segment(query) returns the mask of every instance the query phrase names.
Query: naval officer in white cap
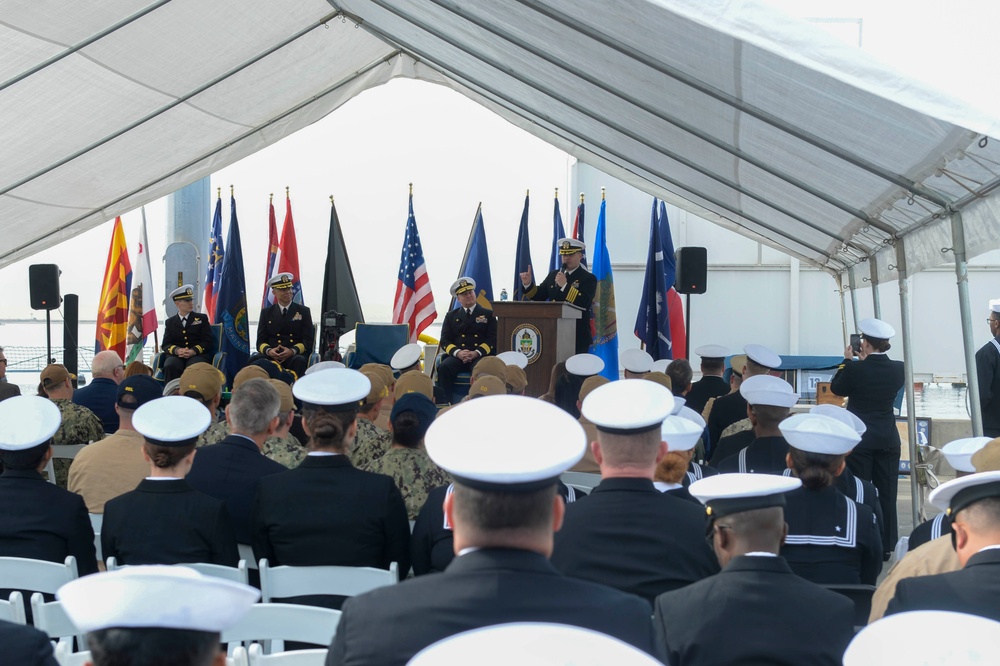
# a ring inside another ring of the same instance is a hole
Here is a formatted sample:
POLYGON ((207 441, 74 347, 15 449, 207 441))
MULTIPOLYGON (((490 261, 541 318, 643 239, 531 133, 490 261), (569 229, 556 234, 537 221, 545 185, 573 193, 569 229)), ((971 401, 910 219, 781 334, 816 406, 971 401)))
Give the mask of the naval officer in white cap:
POLYGON ((989 300, 989 315, 987 320, 992 338, 976 352, 975 358, 978 378, 983 434, 992 438, 1000 437, 1000 299, 989 300))
POLYGON ((622 379, 596 388, 583 400, 582 413, 597 429, 597 441, 590 443, 603 478, 589 496, 567 506, 563 529, 557 533, 552 561, 559 570, 568 575, 606 584, 651 600, 660 593, 686 585, 718 572, 718 564, 703 538, 702 512, 691 502, 660 493, 652 483, 656 467, 669 448, 661 437, 662 423, 675 408, 675 399, 670 390, 654 382, 637 379, 622 379))
POLYGON ((897 584, 894 598, 888 603, 887 614, 918 610, 944 610, 974 614, 1000 622, 1000 499, 1000 471, 977 473, 952 480, 936 488, 930 495, 930 502, 947 513, 952 521, 952 543, 963 569, 954 572, 902 580, 897 584))
MULTIPOLYGON (((721 439, 723 432, 728 426, 747 418, 747 401, 738 390, 715 399, 706 420, 709 432, 709 451, 713 452, 721 439)), ((746 362, 742 374, 742 381, 755 376, 773 374, 781 364, 781 358, 776 352, 760 344, 749 344, 744 347, 746 362)), ((714 462, 721 460, 712 455, 714 462)))
POLYGON ((859 444, 848 459, 848 464, 855 476, 872 482, 878 491, 885 521, 882 529, 883 557, 887 560, 898 539, 897 511, 896 507, 901 443, 893 409, 895 398, 904 385, 903 362, 890 360, 886 353, 890 348, 889 340, 896 334, 892 326, 878 319, 864 319, 857 323, 862 336, 858 360, 854 361, 851 347, 845 348, 845 361, 831 381, 831 390, 834 394, 848 398, 847 409, 862 420, 867 428, 859 444))
POLYGON ((194 302, 194 290, 192 284, 186 284, 172 291, 169 295, 177 309, 177 313, 165 320, 164 333, 161 346, 166 355, 163 367, 164 378, 169 381, 180 377, 186 367, 195 363, 211 363, 211 353, 213 346, 213 340, 210 322, 206 314, 193 312, 194 302))
POLYGON ((86 635, 93 666, 157 666, 163 664, 182 666, 225 666, 226 653, 220 649, 221 633, 236 623, 260 597, 259 591, 246 585, 218 578, 204 576, 187 567, 146 565, 127 568, 74 580, 58 590, 57 597, 73 624, 86 635))
POLYGON ((490 396, 462 403, 437 417, 424 438, 429 456, 455 479, 454 490, 444 501, 445 517, 453 528, 456 557, 442 574, 420 577, 348 599, 326 664, 403 666, 413 655, 436 641, 467 630, 503 623, 523 621, 563 623, 607 633, 651 654, 654 649, 649 604, 641 599, 600 585, 561 576, 549 563, 554 531, 560 529, 565 505, 555 492, 559 476, 583 455, 583 429, 567 414, 547 403, 524 396, 490 396), (471 428, 488 423, 475 437, 468 437, 471 428))
POLYGON ((453 389, 458 373, 471 372, 481 358, 497 354, 497 320, 493 311, 477 303, 476 284, 474 278, 462 276, 451 285, 450 293, 458 301, 458 306, 446 314, 442 323, 440 349, 444 354, 437 368, 436 400, 439 404, 453 402, 453 389))
POLYGON ((275 303, 263 309, 259 317, 255 347, 256 351, 255 357, 262 356, 278 363, 285 369, 294 372, 297 377, 302 377, 307 369, 308 359, 314 348, 314 337, 315 333, 309 308, 293 301, 295 278, 291 273, 286 272, 277 274, 268 281, 275 303))
POLYGON ((81 496, 46 482, 41 474, 52 455, 51 442, 61 423, 61 412, 50 400, 36 396, 16 396, 0 402, 0 461, 4 469, 0 479, 0 556, 25 558, 63 563, 67 556, 75 556, 78 574, 87 575, 97 571, 93 532, 85 504, 81 496))
POLYGON ((882 546, 877 522, 871 509, 848 498, 835 487, 835 478, 845 467, 845 459, 861 438, 853 428, 836 419, 818 414, 796 414, 784 420, 779 427, 789 446, 787 461, 790 473, 802 481, 803 487, 788 494, 785 515, 788 531, 782 553, 797 574, 818 584, 859 584, 874 585, 882 566, 882 546))
POLYGON ((694 351, 700 358, 700 369, 702 376, 698 381, 692 383, 691 388, 685 396, 688 406, 697 412, 701 414, 709 399, 724 396, 730 392, 730 385, 723 377, 725 369, 725 359, 730 353, 728 349, 722 345, 711 344, 698 347, 694 351))
POLYGON ((790 384, 780 378, 767 375, 757 375, 745 380, 738 389, 747 402, 747 413, 755 434, 753 442, 720 462, 716 466, 721 473, 741 472, 748 473, 781 474, 787 468, 786 459, 788 446, 779 429, 779 423, 789 416, 791 408, 797 403, 799 397, 790 384))
POLYGON ((586 247, 584 242, 570 237, 558 240, 559 253, 563 263, 561 268, 551 271, 540 284, 535 285, 531 265, 519 275, 523 290, 523 300, 565 302, 582 311, 582 317, 576 321, 576 353, 586 353, 594 340, 590 329, 592 301, 596 294, 597 280, 582 263, 586 247))
POLYGON ((802 485, 798 479, 769 474, 722 474, 692 483, 690 493, 704 505, 709 537, 723 572, 656 599, 654 622, 666 647, 670 665, 696 666, 722 664, 822 665, 836 666, 853 635, 854 605, 849 599, 796 576, 779 552, 787 530, 784 519, 785 496, 802 485))

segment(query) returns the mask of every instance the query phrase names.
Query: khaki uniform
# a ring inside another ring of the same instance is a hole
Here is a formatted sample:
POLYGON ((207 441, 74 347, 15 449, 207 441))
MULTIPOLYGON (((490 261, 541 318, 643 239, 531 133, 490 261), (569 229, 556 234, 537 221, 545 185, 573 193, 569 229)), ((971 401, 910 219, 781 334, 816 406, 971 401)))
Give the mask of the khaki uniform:
MULTIPOLYGON (((60 409, 62 417, 61 425, 53 437, 52 445, 72 445, 87 444, 103 439, 105 435, 103 425, 99 418, 89 409, 65 399, 55 399, 51 401, 60 409)), ((57 485, 65 489, 67 485, 69 468, 71 463, 70 459, 54 459, 53 464, 57 485)))
POLYGON ((213 422, 207 430, 203 434, 199 436, 196 443, 196 448, 218 443, 227 437, 230 433, 228 424, 224 419, 213 422))
POLYGON ((922 545, 904 556, 902 560, 896 563, 873 595, 869 624, 883 617, 890 601, 895 595, 896 587, 900 580, 907 578, 932 575, 957 571, 962 568, 951 542, 951 535, 945 535, 922 545))
POLYGON ((368 419, 360 416, 356 420, 357 428, 357 437, 349 455, 353 465, 360 469, 364 469, 371 463, 379 458, 388 451, 391 445, 391 433, 387 430, 380 428, 368 419))
POLYGON ((581 415, 578 421, 584 429, 586 437, 586 448, 583 458, 574 465, 569 471, 600 474, 600 468, 595 459, 592 450, 591 443, 597 440, 597 427, 581 415))
POLYGON ((409 520, 415 520, 422 507, 426 502, 429 492, 435 488, 451 484, 451 476, 435 464, 423 449, 415 449, 394 447, 363 469, 367 471, 386 475, 392 477, 399 489, 405 503, 409 520))
POLYGON ((261 449, 264 456, 290 469, 297 468, 307 454, 306 449, 293 434, 289 433, 282 437, 273 436, 267 439, 261 449))
POLYGON ((82 496, 90 513, 102 514, 107 501, 133 490, 150 472, 150 464, 143 459, 142 450, 145 439, 137 431, 119 429, 117 432, 83 449, 72 462, 68 476, 68 490, 82 496))

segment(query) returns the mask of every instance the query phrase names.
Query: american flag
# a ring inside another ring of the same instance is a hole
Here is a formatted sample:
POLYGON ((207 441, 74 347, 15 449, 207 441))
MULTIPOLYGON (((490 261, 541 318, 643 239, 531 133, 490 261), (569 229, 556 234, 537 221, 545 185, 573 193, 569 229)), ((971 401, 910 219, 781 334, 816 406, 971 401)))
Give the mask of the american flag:
POLYGON ((411 193, 409 200, 409 211, 394 302, 393 323, 408 323, 410 332, 410 342, 415 342, 422 331, 435 320, 437 315, 427 273, 413 210, 411 193))

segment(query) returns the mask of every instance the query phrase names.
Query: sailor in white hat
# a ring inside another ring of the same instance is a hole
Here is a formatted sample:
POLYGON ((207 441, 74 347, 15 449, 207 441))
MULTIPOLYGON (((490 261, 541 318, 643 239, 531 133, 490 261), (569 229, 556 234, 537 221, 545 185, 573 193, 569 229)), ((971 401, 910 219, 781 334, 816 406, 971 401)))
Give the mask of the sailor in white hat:
POLYGON ((497 624, 529 620, 595 627, 648 653, 655 649, 648 605, 635 597, 582 580, 558 575, 547 560, 552 550, 553 533, 561 523, 566 506, 555 490, 559 475, 581 458, 585 444, 582 428, 567 413, 548 403, 527 397, 502 395, 460 403, 437 417, 425 435, 427 454, 454 479, 454 491, 444 499, 444 513, 453 530, 455 560, 439 575, 418 577, 403 584, 385 587, 345 601, 341 622, 331 649, 331 663, 401 664, 427 646, 462 631, 497 624), (394 627, 392 632, 372 632, 371 627, 394 627))
MULTIPOLYGON (((694 454, 689 464, 686 476, 682 481, 685 486, 689 486, 693 482, 709 476, 715 475, 719 473, 717 469, 708 465, 703 462, 699 462, 694 459, 696 454, 694 454)), ((699 441, 703 441, 705 436, 706 423, 704 419, 700 414, 684 404, 674 415, 689 421, 698 427, 701 433, 699 441)), ((675 395, 675 403, 677 398, 675 395)))
POLYGON ((718 563, 701 538, 704 523, 696 506, 680 499, 662 496, 653 484, 655 469, 669 448, 661 436, 662 423, 675 409, 675 399, 670 390, 654 382, 638 379, 622 379, 594 388, 582 403, 582 415, 597 428, 597 440, 591 446, 602 475, 601 482, 586 500, 568 506, 563 528, 556 535, 552 563, 566 575, 586 578, 642 596, 650 601, 659 593, 713 574, 718 570, 718 563))
POLYGON ((39 396, 16 396, 0 401, 0 458, 4 471, 0 478, 0 506, 4 507, 0 520, 0 541, 3 545, 2 555, 62 563, 68 555, 75 557, 79 574, 86 575, 97 571, 93 533, 83 498, 79 495, 45 482, 42 473, 52 456, 51 440, 60 427, 62 418, 59 408, 50 400, 39 396))
POLYGON ((857 323, 862 335, 858 360, 854 361, 851 346, 845 349, 845 361, 831 380, 830 390, 836 395, 848 398, 847 409, 861 419, 867 427, 859 444, 848 459, 848 464, 856 477, 872 482, 878 493, 883 515, 882 538, 886 559, 898 539, 897 494, 901 443, 894 412, 894 404, 904 385, 904 368, 902 362, 890 360, 886 353, 890 349, 889 339, 896 333, 890 325, 878 319, 864 319, 857 323))
POLYGON ((991 299, 988 305, 988 321, 991 339, 976 352, 975 358, 978 381, 983 430, 983 435, 991 437, 1000 437, 1000 299, 991 299))
POLYGON ((526 355, 519 351, 504 351, 496 356, 508 366, 514 365, 523 370, 528 366, 528 359, 526 355))
MULTIPOLYGON (((739 390, 748 403, 748 414, 755 437, 751 443, 717 464, 718 470, 723 473, 739 472, 748 473, 781 474, 787 467, 785 458, 788 452, 788 446, 779 429, 779 424, 789 416, 791 408, 797 403, 799 397, 790 384, 782 379, 768 375, 756 375, 743 381, 739 390)), ((724 438, 719 447, 726 443, 724 438)))
POLYGON ((874 585, 882 567, 882 544, 877 520, 871 509, 855 502, 837 489, 835 479, 845 467, 845 459, 861 439, 853 428, 832 417, 809 413, 792 415, 780 424, 779 428, 789 446, 787 461, 790 473, 802 480, 803 488, 788 495, 785 519, 788 525, 788 533, 782 553, 796 573, 809 580, 824 584, 859 584, 874 585))
POLYGON ((582 264, 587 246, 582 241, 571 238, 562 238, 558 243, 560 257, 563 263, 561 267, 550 272, 540 284, 535 285, 531 266, 519 274, 524 300, 565 302, 580 310, 582 315, 576 322, 576 353, 586 353, 593 341, 590 329, 591 314, 590 309, 597 287, 597 279, 582 264))
POLYGON ((225 652, 220 649, 221 634, 240 620, 260 597, 259 591, 247 585, 203 575, 188 567, 147 565, 130 567, 76 579, 59 588, 56 596, 75 627, 86 635, 93 666, 171 664, 198 666, 223 666, 226 662, 225 652))
POLYGON ((346 368, 345 364, 338 361, 329 360, 325 361, 320 361, 312 365, 306 370, 305 374, 308 375, 324 370, 333 369, 342 369, 346 368))
POLYGON ((400 375, 412 370, 420 370, 420 360, 422 353, 422 349, 418 343, 410 343, 405 345, 395 352, 390 361, 390 365, 395 372, 400 375))
POLYGON ((462 397, 461 393, 456 395, 454 387, 459 374, 470 373, 481 358, 497 354, 497 320, 493 310, 483 306, 477 301, 476 282, 472 277, 462 276, 452 284, 449 290, 459 305, 446 314, 442 323, 440 349, 443 354, 436 370, 435 400, 439 405, 455 402, 462 397))
POLYGON ((295 377, 302 377, 306 372, 309 357, 314 351, 314 338, 315 334, 310 309, 301 304, 301 295, 295 293, 296 278, 291 273, 283 272, 274 276, 268 281, 274 301, 272 305, 265 307, 260 314, 255 345, 255 357, 262 356, 278 363, 285 369, 295 373, 295 377))
POLYGON ((621 352, 619 356, 620 363, 624 371, 624 378, 640 378, 652 370, 654 359, 649 353, 641 349, 626 349, 621 352))
POLYGON ((164 332, 161 344, 165 357, 163 368, 164 378, 169 381, 179 377, 187 366, 199 362, 210 363, 214 345, 211 327, 208 315, 194 311, 194 287, 190 284, 186 284, 173 290, 169 295, 176 308, 177 313, 167 318, 164 324, 164 332))
POLYGON ((729 349, 721 345, 711 344, 700 346, 694 349, 694 353, 700 357, 700 368, 701 378, 691 384, 691 388, 685 395, 688 406, 700 413, 703 411, 709 399, 724 396, 730 392, 729 383, 723 377, 725 369, 725 360, 730 354, 729 349))
POLYGON ((739 663, 836 664, 853 634, 854 605, 849 599, 796 576, 779 553, 785 532, 783 513, 787 497, 801 485, 798 479, 773 475, 721 474, 691 484, 690 493, 704 505, 709 538, 724 572, 657 598, 654 621, 667 647, 667 664, 734 664, 739 663), (766 623, 746 622, 749 617, 767 617, 766 623))
MULTIPOLYGON (((661 492, 690 501, 696 502, 687 490, 687 486, 695 476, 690 467, 697 464, 693 460, 695 448, 702 435, 704 428, 688 418, 671 415, 664 420, 661 426, 661 440, 666 443, 667 453, 658 461, 654 476, 654 486, 661 492)), ((704 475, 707 468, 698 466, 698 473, 704 475)), ((710 473, 718 474, 713 468, 710 473)))
POLYGON ((1000 650, 1000 622, 965 613, 948 611, 912 611, 886 617, 863 628, 854 638, 843 655, 843 666, 870 666, 874 664, 906 664, 910 666, 937 666, 945 663, 951 666, 977 666, 995 662, 1000 650), (921 640, 914 637, 933 637, 933 640, 921 640))
MULTIPOLYGON (((707 419, 709 434, 709 453, 712 465, 718 465, 724 457, 718 453, 718 448, 724 436, 752 430, 747 414, 747 401, 741 392, 735 390, 713 400, 707 419), (731 431, 727 431, 729 426, 744 421, 731 431)), ((740 375, 743 382, 754 376, 774 374, 781 363, 780 356, 772 350, 760 344, 749 344, 744 347, 744 355, 739 355, 745 359, 740 375)), ((749 435, 743 435, 738 442, 743 446, 748 445, 753 437, 749 435)), ((735 364, 737 360, 735 356, 731 361, 735 364)))
POLYGON ((588 378, 600 375, 605 366, 603 359, 596 355, 588 353, 579 353, 568 358, 565 362, 566 373, 558 377, 554 389, 554 403, 575 417, 580 418, 580 402, 579 397, 584 383, 588 378))
POLYGON ((301 377, 292 387, 293 395, 302 403, 303 427, 309 438, 306 457, 297 468, 260 478, 251 521, 255 554, 275 564, 368 566, 385 569, 393 562, 397 562, 400 579, 406 578, 409 568, 409 526, 405 506, 400 492, 390 477, 361 471, 353 466, 349 456, 356 440, 358 410, 371 394, 372 383, 365 374, 351 369, 328 369, 301 377))
POLYGON ((959 571, 918 578, 905 579, 898 582, 893 599, 888 603, 887 614, 918 610, 947 610, 968 613, 1000 621, 1000 608, 996 602, 1000 589, 1000 471, 981 472, 958 478, 941 485, 932 492, 929 499, 931 504, 947 513, 952 520, 952 542, 962 567, 959 571))

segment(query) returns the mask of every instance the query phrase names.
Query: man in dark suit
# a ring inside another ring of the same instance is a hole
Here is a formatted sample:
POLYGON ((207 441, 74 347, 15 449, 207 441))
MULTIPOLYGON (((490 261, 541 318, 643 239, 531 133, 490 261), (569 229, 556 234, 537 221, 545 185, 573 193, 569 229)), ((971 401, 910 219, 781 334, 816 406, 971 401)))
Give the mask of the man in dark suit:
POLYGON ((251 544, 250 513, 261 477, 286 471, 286 467, 264 456, 262 450, 265 440, 275 432, 279 420, 280 396, 268 380, 257 378, 241 383, 233 392, 231 401, 224 412, 232 433, 219 442, 199 449, 187 480, 193 488, 210 496, 224 501, 233 524, 238 543, 251 544))
POLYGON ((583 314, 576 324, 576 353, 587 353, 593 341, 593 334, 591 330, 591 305, 597 289, 597 281, 594 275, 581 265, 586 247, 582 241, 569 238, 564 238, 559 240, 559 250, 563 263, 562 268, 551 271, 539 286, 534 283, 531 267, 519 275, 524 291, 523 300, 542 301, 555 301, 568 303, 581 310, 583 314))
POLYGON ((209 319, 206 314, 193 312, 193 286, 188 284, 175 289, 170 295, 177 309, 177 313, 165 321, 163 338, 161 347, 166 355, 163 368, 164 376, 167 381, 178 378, 189 365, 202 362, 211 363, 210 351, 213 345, 213 339, 209 319))
POLYGON ((61 563, 70 555, 76 558, 78 573, 82 576, 97 572, 93 531, 83 499, 79 496, 47 482, 41 474, 52 454, 51 441, 60 426, 61 418, 59 408, 49 400, 36 396, 15 396, 0 403, 0 459, 5 470, 0 477, 0 506, 4 507, 0 521, 0 556, 17 557, 61 563))
POLYGON ((690 492, 706 506, 713 548, 723 571, 682 589, 663 594, 656 598, 654 623, 667 649, 668 663, 681 666, 748 663, 794 666, 805 664, 840 666, 843 653, 853 636, 853 605, 849 599, 796 576, 779 553, 787 529, 783 517, 784 493, 802 485, 797 478, 766 475, 727 474, 710 477, 691 484, 690 492), (748 622, 748 618, 767 618, 762 622, 748 622))
POLYGON ((582 414, 597 427, 597 441, 591 444, 595 459, 601 470, 602 481, 590 494, 567 507, 563 528, 556 535, 552 564, 567 575, 605 584, 651 600, 661 593, 684 586, 718 572, 718 563, 705 542, 702 512, 693 502, 658 492, 653 483, 656 466, 669 450, 661 435, 661 424, 673 408, 674 399, 670 389, 646 380, 628 379, 604 384, 588 394, 582 405, 582 414))
POLYGON ((941 610, 974 614, 1000 622, 1000 531, 1000 472, 981 472, 953 480, 940 486, 930 494, 930 503, 945 510, 952 519, 952 542, 963 569, 949 573, 899 580, 894 597, 889 603, 886 614, 920 610, 941 610))
POLYGON ((3 647, 4 660, 8 663, 23 666, 58 666, 49 638, 46 634, 32 627, 0 620, 0 643, 3 647))
POLYGON ((477 303, 475 279, 462 276, 451 285, 450 292, 459 302, 459 307, 447 313, 442 324, 440 348, 444 354, 437 369, 437 403, 451 402, 455 377, 461 372, 470 372, 481 358, 496 354, 497 336, 497 320, 492 310, 477 303))
POLYGON ((256 350, 258 355, 266 357, 280 363, 282 367, 295 373, 296 377, 302 377, 307 369, 308 359, 314 348, 314 329, 309 307, 293 302, 294 276, 290 273, 281 273, 271 278, 268 282, 275 300, 274 304, 262 310, 259 318, 256 341, 256 350))
POLYGON ((993 438, 1000 436, 1000 300, 991 300, 989 304, 990 314, 987 320, 992 338, 982 347, 977 351, 975 357, 978 381, 982 422, 984 435, 993 438))
POLYGON ((554 531, 559 529, 565 505, 555 492, 558 476, 581 457, 585 445, 582 429, 568 414, 550 404, 517 395, 465 401, 436 419, 424 439, 430 458, 454 477, 454 491, 444 499, 444 514, 453 529, 455 557, 442 574, 423 576, 347 600, 326 664, 404 666, 418 651, 439 640, 470 629, 511 622, 549 622, 567 624, 603 632, 650 653, 655 651, 648 602, 604 586, 561 576, 548 562, 554 531), (475 437, 468 437, 469 429, 484 423, 491 424, 475 437), (372 631, 372 627, 393 627, 391 632, 372 631))
POLYGON ((71 400, 75 404, 88 408, 100 419, 105 433, 110 435, 119 429, 119 417, 115 408, 119 384, 124 378, 124 366, 118 352, 110 350, 98 352, 94 357, 91 366, 93 379, 88 385, 74 391, 71 400))
POLYGON ((729 350, 722 345, 701 345, 693 351, 701 357, 700 370, 703 377, 692 384, 690 389, 685 396, 687 406, 700 414, 710 398, 717 398, 730 393, 729 383, 723 377, 725 366, 725 357, 729 355, 729 350))
POLYGON ((834 394, 848 398, 847 409, 863 421, 867 428, 861 437, 861 442, 847 458, 847 465, 855 476, 873 483, 878 492, 884 519, 882 527, 882 543, 885 549, 884 558, 887 559, 898 539, 897 508, 897 493, 901 442, 894 415, 894 401, 904 382, 904 367, 902 362, 891 360, 886 354, 895 331, 888 323, 876 319, 864 319, 857 323, 862 335, 858 361, 853 360, 854 350, 849 346, 844 350, 845 361, 831 381, 831 390, 834 394))

